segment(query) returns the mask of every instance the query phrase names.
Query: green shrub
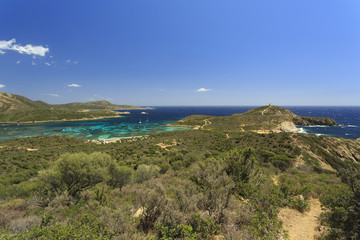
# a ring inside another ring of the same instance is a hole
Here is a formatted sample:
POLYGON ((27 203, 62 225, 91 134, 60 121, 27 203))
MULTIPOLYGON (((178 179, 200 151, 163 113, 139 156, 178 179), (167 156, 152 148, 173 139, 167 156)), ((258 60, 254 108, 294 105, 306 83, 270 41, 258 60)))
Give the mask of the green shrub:
POLYGON ((179 226, 173 227, 169 225, 166 226, 162 225, 158 225, 157 228, 157 235, 159 239, 164 240, 180 239, 195 240, 197 236, 197 234, 196 234, 191 226, 187 225, 180 224, 179 226))
POLYGON ((157 177, 160 171, 160 167, 154 165, 150 165, 140 164, 134 174, 134 181, 137 183, 141 183, 145 181, 149 180, 152 178, 157 177))
POLYGON ((132 176, 134 171, 133 169, 126 166, 119 166, 115 163, 112 163, 108 168, 109 179, 107 180, 107 184, 113 188, 119 188, 121 191, 121 188, 130 182, 132 176))
POLYGON ((39 178, 45 185, 45 186, 50 192, 58 194, 65 192, 72 197, 78 198, 81 192, 94 186, 104 180, 106 176, 106 169, 112 162, 109 155, 102 153, 93 153, 91 154, 79 153, 67 154, 62 155, 52 168, 40 172, 39 178))
POLYGON ((103 225, 95 216, 86 214, 78 221, 68 225, 62 226, 64 225, 57 224, 49 227, 35 228, 28 232, 23 234, 17 235, 9 235, 3 236, 3 239, 8 240, 25 240, 48 239, 57 239, 61 240, 76 239, 87 239, 100 240, 112 239, 113 233, 103 226, 103 225))
POLYGON ((204 239, 208 238, 212 235, 219 234, 220 232, 220 225, 216 224, 215 220, 210 218, 208 219, 202 218, 199 213, 196 213, 190 222, 190 224, 195 232, 197 233, 200 238, 200 239, 204 239))

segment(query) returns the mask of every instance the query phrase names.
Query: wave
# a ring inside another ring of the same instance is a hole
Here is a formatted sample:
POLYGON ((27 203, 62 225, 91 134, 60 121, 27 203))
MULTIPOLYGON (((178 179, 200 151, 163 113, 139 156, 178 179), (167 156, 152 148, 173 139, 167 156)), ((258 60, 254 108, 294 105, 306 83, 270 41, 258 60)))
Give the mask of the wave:
POLYGON ((317 127, 318 128, 322 128, 331 127, 327 125, 310 125, 312 126, 307 126, 305 127, 313 128, 317 127))
POLYGON ((306 130, 303 128, 297 128, 301 131, 298 132, 301 133, 307 134, 306 130))

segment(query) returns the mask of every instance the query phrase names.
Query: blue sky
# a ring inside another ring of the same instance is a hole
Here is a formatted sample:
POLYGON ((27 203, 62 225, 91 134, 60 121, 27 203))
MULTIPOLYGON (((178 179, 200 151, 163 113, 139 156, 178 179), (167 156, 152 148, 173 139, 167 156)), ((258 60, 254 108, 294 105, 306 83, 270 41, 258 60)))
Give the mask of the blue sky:
POLYGON ((23 95, 35 100, 39 99, 51 103, 60 103, 106 99, 119 104, 150 105, 264 105, 270 103, 280 105, 360 105, 360 0, 337 1, 329 0, 239 0, 233 1, 195 0, 123 0, 91 1, 1 0, 0 8, 0 91, 23 95))

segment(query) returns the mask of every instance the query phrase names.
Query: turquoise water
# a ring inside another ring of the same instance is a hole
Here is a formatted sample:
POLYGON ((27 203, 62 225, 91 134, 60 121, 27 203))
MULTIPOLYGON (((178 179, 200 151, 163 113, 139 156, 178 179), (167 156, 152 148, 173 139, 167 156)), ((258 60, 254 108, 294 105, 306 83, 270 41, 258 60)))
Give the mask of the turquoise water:
MULTIPOLYGON (((74 137, 82 139, 99 140, 107 140, 139 136, 144 136, 162 132, 190 129, 186 127, 171 127, 166 125, 193 114, 199 114, 217 116, 227 116, 236 113, 242 113, 254 107, 235 106, 227 107, 194 107, 157 107, 153 110, 146 110, 148 114, 141 114, 142 110, 130 110, 131 115, 124 115, 120 118, 113 118, 89 121, 59 122, 55 122, 31 124, 22 124, 18 127, 17 124, 0 124, 0 141, 19 138, 44 135, 54 135, 74 137)), ((354 139, 360 138, 360 107, 286 107, 296 114, 304 116, 309 116, 330 117, 335 119, 338 123, 345 124, 345 126, 325 126, 301 127, 305 133, 324 135, 354 139)))
POLYGON ((87 121, 50 122, 44 123, 22 124, 0 124, 0 141, 19 138, 46 135, 67 136, 81 139, 98 140, 111 140, 115 139, 149 135, 162 132, 175 131, 189 129, 188 127, 177 127, 167 126, 167 124, 174 122, 182 118, 172 114, 168 115, 161 110, 147 110, 147 114, 141 114, 142 110, 132 110, 130 115, 121 115, 124 117, 118 118, 110 118, 97 120, 87 121))

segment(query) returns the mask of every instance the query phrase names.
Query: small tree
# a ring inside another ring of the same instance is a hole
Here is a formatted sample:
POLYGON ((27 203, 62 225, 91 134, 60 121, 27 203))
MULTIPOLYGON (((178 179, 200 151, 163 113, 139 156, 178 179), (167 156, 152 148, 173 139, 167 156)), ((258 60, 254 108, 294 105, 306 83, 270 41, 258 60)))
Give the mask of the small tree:
POLYGON ((60 157, 52 168, 41 172, 39 178, 52 193, 60 194, 66 191, 68 196, 78 198, 81 192, 94 186, 104 180, 106 173, 106 167, 109 166, 112 161, 109 155, 102 153, 93 153, 89 155, 84 153, 76 153, 74 154, 65 154, 60 157))
POLYGON ((121 191, 121 188, 130 182, 132 176, 134 171, 133 169, 126 166, 118 166, 117 164, 113 163, 108 167, 109 180, 108 178, 107 184, 111 187, 114 188, 119 188, 121 191))
POLYGON ((140 183, 149 180, 154 177, 158 176, 160 169, 158 166, 152 165, 148 165, 143 164, 139 165, 135 173, 135 182, 140 183))
POLYGON ((226 171, 228 175, 232 177, 236 185, 236 188, 240 195, 247 197, 250 193, 250 188, 249 184, 251 177, 255 174, 254 166, 255 160, 254 153, 254 149, 249 147, 244 149, 230 151, 224 158, 226 165, 226 171))

